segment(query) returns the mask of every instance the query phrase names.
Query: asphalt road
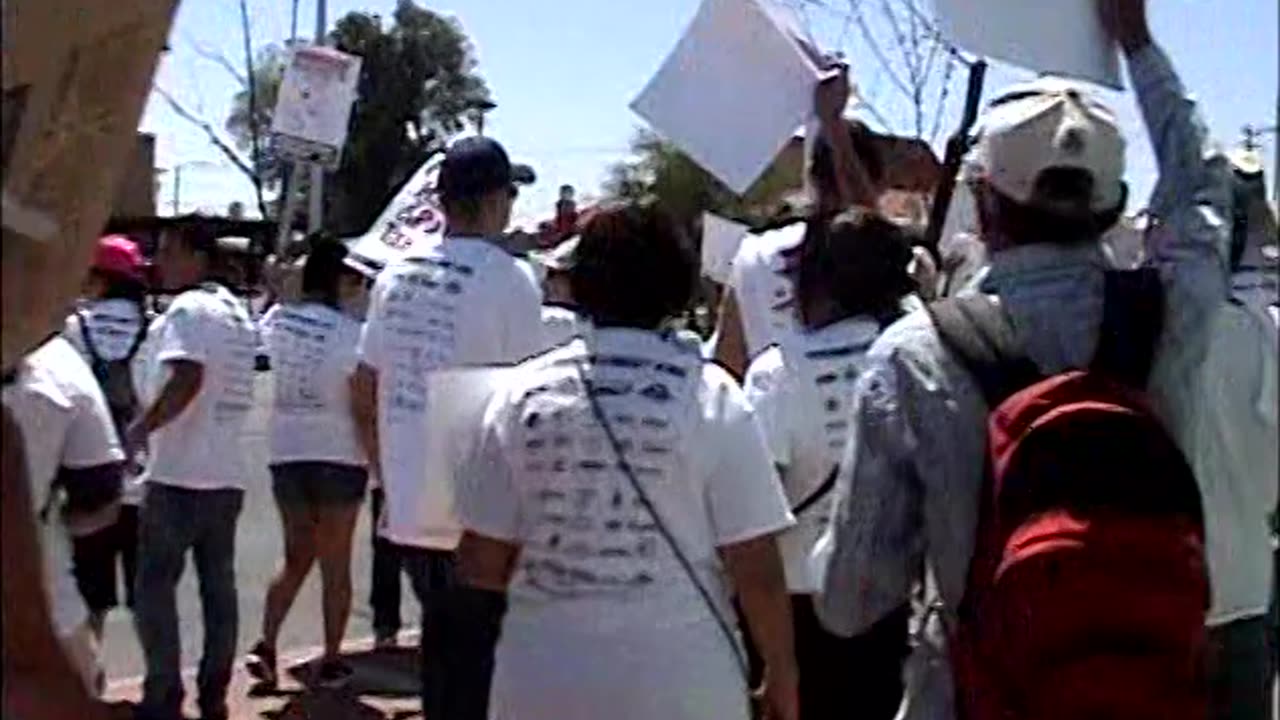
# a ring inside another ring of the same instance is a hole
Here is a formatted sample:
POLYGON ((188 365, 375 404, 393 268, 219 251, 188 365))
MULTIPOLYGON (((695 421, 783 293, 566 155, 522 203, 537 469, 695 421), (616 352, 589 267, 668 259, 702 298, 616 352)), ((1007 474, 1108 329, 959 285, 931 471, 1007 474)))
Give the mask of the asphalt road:
MULTIPOLYGON (((266 586, 282 560, 282 543, 279 519, 271 492, 268 468, 267 423, 272 387, 269 373, 260 373, 256 382, 256 407, 248 421, 242 445, 252 471, 238 528, 236 560, 239 598, 239 652, 246 652, 259 635, 266 586)), ((323 644, 319 572, 316 568, 303 587, 280 635, 279 648, 282 655, 323 644)), ((130 613, 118 608, 107 620, 102 656, 109 681, 116 681, 144 674, 145 666, 130 613)), ((368 602, 371 563, 370 521, 367 501, 361 513, 353 557, 354 601, 347 639, 372 636, 371 613, 368 602)), ((196 577, 190 561, 178 588, 178 607, 181 626, 183 668, 197 665, 203 640, 203 624, 196 577)), ((418 606, 404 580, 401 612, 406 628, 417 625, 418 606)))

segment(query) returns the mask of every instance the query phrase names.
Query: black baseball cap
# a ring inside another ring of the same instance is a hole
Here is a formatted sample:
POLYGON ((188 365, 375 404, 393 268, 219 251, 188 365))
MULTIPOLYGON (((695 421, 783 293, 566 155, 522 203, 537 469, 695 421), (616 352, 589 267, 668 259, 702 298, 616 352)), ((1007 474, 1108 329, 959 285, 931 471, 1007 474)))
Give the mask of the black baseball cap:
POLYGON ((457 140, 447 150, 438 174, 437 189, 439 196, 448 199, 465 199, 478 198, 496 190, 534 183, 536 177, 532 169, 527 165, 511 163, 507 153, 500 143, 488 137, 473 136, 457 140))

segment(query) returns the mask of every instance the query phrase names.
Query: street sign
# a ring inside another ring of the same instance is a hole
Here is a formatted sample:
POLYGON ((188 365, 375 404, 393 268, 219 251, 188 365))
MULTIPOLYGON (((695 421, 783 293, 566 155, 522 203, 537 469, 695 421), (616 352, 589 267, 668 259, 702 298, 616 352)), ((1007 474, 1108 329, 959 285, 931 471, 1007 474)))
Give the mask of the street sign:
POLYGON ((314 46, 295 48, 281 85, 271 128, 274 150, 281 157, 334 169, 338 166, 348 130, 351 110, 356 97, 362 58, 325 47, 314 46))

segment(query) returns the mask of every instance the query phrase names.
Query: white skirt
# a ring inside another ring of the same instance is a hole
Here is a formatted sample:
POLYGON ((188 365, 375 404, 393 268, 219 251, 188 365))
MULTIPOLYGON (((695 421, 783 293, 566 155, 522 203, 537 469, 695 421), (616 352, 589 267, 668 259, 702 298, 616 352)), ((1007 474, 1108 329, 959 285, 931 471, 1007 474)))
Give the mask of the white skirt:
POLYGON ((497 649, 490 716, 497 720, 749 720, 749 706, 745 681, 726 638, 714 621, 673 628, 645 628, 626 633, 589 633, 577 628, 550 627, 550 623, 523 622, 509 615, 497 649))

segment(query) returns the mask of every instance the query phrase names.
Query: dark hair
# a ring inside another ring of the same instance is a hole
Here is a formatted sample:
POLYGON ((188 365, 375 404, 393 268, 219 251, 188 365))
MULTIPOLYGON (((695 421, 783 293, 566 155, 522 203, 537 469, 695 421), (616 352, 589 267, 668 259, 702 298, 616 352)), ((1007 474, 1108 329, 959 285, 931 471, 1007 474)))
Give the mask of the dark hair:
POLYGON ((349 250, 340 242, 326 234, 316 233, 309 237, 310 251, 303 269, 301 290, 305 297, 332 307, 337 307, 339 300, 338 288, 340 279, 344 273, 350 272, 344 262, 349 250))
POLYGON ((600 210, 584 225, 569 278, 573 297, 580 310, 598 326, 616 326, 654 329, 687 308, 694 291, 699 264, 687 236, 668 214, 649 204, 626 204, 600 210))
POLYGON ((440 195, 439 199, 440 205, 448 219, 452 220, 459 219, 474 221, 478 219, 482 213, 485 195, 460 197, 440 195))
POLYGON ((1127 192, 1126 186, 1115 208, 1101 212, 1088 211, 1089 200, 1092 196, 1094 179, 1087 171, 1077 168, 1048 168, 1037 177, 1033 193, 1037 204, 1020 203, 990 187, 994 212, 991 218, 1002 237, 1016 245, 1045 243, 1059 245, 1069 245, 1096 242, 1119 221, 1124 209, 1127 192), (1075 212, 1054 210, 1052 206, 1063 207, 1077 206, 1083 209, 1075 212))
POLYGON ((894 223, 870 210, 854 208, 829 219, 814 219, 808 223, 804 240, 792 253, 789 264, 796 284, 796 296, 802 315, 817 300, 824 297, 836 304, 840 320, 860 315, 871 316, 885 326, 898 317, 902 298, 917 288, 908 271, 912 245, 922 241, 919 232, 894 223))
POLYGON ((91 268, 90 274, 103 282, 104 286, 100 299, 107 300, 127 300, 141 305, 146 301, 147 287, 143 281, 127 276, 91 268))
MULTIPOLYGON (((877 184, 884 178, 884 167, 879 148, 875 139, 875 133, 864 124, 858 121, 849 121, 847 124, 853 149, 860 163, 866 172, 870 181, 877 184)), ((815 187, 821 193, 832 193, 836 186, 834 158, 831 147, 823 136, 818 136, 813 143, 809 175, 815 187)))

